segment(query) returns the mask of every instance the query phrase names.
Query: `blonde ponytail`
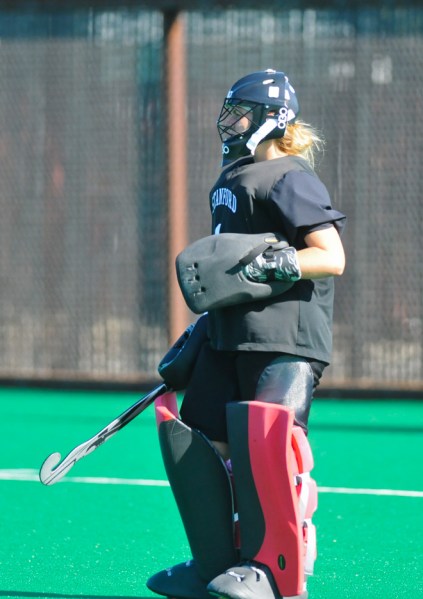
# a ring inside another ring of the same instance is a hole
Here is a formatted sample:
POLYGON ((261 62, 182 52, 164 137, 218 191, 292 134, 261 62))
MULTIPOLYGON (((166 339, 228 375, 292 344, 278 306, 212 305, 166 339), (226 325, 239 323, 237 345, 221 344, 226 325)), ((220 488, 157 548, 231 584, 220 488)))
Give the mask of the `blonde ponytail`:
POLYGON ((299 120, 292 124, 288 124, 283 138, 276 139, 278 149, 283 152, 289 155, 298 155, 305 159, 313 169, 315 165, 315 159, 316 153, 322 151, 324 146, 324 139, 313 127, 306 123, 299 120))

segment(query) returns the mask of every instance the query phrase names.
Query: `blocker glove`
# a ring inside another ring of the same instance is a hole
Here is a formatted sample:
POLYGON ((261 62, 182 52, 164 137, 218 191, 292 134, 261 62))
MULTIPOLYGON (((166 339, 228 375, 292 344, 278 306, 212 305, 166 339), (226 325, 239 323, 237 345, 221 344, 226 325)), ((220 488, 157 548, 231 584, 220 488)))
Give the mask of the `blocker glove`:
POLYGON ((244 267, 244 274, 252 281, 262 283, 266 283, 272 281, 285 281, 293 282, 298 281, 301 277, 301 271, 298 261, 297 252, 294 247, 288 247, 278 250, 270 249, 259 255, 254 260, 244 267))
POLYGON ((188 384, 202 345, 208 340, 207 328, 208 316, 206 312, 194 323, 190 324, 161 360, 158 366, 158 372, 168 386, 169 386, 175 391, 185 389, 188 384))

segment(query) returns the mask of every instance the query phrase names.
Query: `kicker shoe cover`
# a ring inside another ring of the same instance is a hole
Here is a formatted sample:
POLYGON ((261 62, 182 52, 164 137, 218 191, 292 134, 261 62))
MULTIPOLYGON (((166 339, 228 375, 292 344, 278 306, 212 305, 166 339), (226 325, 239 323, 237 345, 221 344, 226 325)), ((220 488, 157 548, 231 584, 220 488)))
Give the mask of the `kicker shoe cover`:
MULTIPOLYGON (((276 586, 272 575, 269 569, 262 564, 258 564, 246 562, 229 569, 223 574, 215 578, 207 587, 210 594, 227 599, 282 599, 276 586)), ((308 599, 308 592, 305 590, 301 595, 289 598, 285 597, 285 599, 308 599)))
POLYGON ((150 577, 146 584, 149 589, 158 594, 177 599, 210 599, 210 595, 207 589, 207 582, 199 575, 194 560, 190 560, 176 565, 161 571, 150 577))

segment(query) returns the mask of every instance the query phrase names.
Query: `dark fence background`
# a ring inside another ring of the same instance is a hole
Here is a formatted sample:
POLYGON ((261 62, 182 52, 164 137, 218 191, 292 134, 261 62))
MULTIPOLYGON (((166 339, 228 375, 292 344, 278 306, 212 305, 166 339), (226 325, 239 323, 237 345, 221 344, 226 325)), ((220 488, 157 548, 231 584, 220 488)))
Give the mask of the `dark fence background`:
MULTIPOLYGON (((43 7, 0 8, 0 294, 0 378, 6 380, 140 383, 156 378, 156 366, 169 344, 169 307, 175 299, 169 296, 167 230, 169 192, 165 159, 170 128, 175 124, 167 106, 164 76, 164 13, 146 6, 94 7, 79 2, 76 9, 53 10, 43 7)), ((187 150, 188 204, 188 242, 209 234, 208 190, 217 175, 220 162, 220 145, 214 124, 228 87, 238 78, 251 71, 270 67, 287 71, 299 97, 302 118, 319 128, 326 138, 326 149, 317 169, 338 208, 349 216, 344 241, 347 253, 347 271, 337 282, 333 363, 326 373, 321 387, 423 390, 423 298, 422 237, 423 8, 415 6, 368 8, 360 2, 350 8, 310 7, 299 1, 294 8, 256 10, 245 8, 182 11, 181 16, 185 32, 187 92, 186 113, 187 135, 180 145, 187 150)))

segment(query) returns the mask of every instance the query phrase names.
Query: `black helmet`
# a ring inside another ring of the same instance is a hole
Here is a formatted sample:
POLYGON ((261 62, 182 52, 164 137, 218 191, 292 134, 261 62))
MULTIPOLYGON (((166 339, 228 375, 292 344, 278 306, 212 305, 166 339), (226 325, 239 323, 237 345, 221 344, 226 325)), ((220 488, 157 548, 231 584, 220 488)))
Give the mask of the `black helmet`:
POLYGON ((287 124, 295 121, 299 111, 299 107, 295 91, 285 73, 270 69, 263 71, 255 72, 242 78, 232 86, 226 97, 217 122, 218 131, 222 142, 223 165, 243 156, 254 154, 256 147, 261 141, 283 137, 287 124))

